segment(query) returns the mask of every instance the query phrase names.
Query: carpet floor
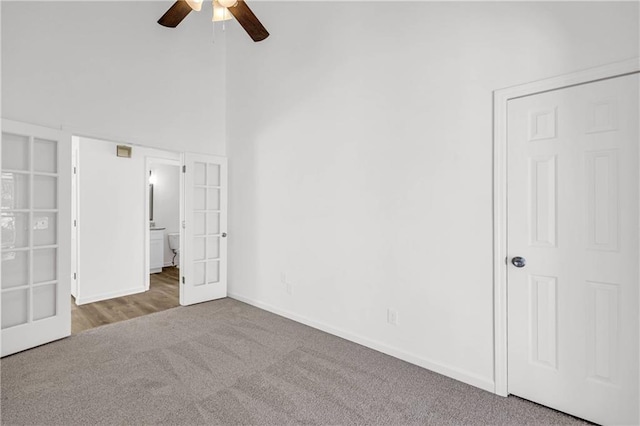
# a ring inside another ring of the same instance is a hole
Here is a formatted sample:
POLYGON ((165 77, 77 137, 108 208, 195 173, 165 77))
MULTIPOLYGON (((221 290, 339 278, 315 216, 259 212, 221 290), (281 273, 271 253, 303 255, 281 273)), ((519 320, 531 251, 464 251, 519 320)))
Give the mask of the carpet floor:
POLYGON ((2 424, 70 425, 75 424, 179 424, 272 425, 305 424, 316 425, 369 424, 409 425, 488 424, 522 425, 527 424, 582 424, 580 420, 515 397, 503 398, 353 343, 231 299, 223 299, 188 307, 181 307, 89 330, 59 341, 4 358, 1 362, 1 408, 2 424))

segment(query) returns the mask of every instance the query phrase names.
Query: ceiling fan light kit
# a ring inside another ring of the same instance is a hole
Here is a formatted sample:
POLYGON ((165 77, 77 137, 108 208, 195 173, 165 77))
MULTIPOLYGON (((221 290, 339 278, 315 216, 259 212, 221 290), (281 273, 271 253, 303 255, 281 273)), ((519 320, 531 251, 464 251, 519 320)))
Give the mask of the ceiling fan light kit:
POLYGON ((233 18, 233 17, 226 7, 221 6, 219 2, 215 0, 213 2, 213 16, 212 21, 217 22, 229 20, 233 18))
POLYGON ((196 11, 200 11, 202 6, 202 1, 204 0, 185 0, 187 4, 191 7, 192 10, 196 11))
MULTIPOLYGON (((212 20, 215 22, 227 20, 233 16, 248 34, 255 42, 262 41, 268 37, 269 33, 248 6, 244 0, 212 0, 213 16, 212 20)), ((166 27, 174 28, 192 11, 200 11, 202 6, 202 0, 177 0, 157 22, 166 27)))

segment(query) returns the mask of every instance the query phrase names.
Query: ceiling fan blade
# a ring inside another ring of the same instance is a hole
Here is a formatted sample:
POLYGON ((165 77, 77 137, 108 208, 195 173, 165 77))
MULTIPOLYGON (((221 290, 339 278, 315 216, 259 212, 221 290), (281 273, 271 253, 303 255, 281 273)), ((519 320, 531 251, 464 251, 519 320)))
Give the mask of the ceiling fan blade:
POLYGON ((177 0, 158 21, 159 24, 164 26, 173 28, 177 26, 192 10, 185 0, 177 0))
POLYGON ((255 42, 261 41, 265 39, 269 36, 269 33, 248 6, 244 0, 239 0, 236 5, 228 8, 229 11, 255 42))

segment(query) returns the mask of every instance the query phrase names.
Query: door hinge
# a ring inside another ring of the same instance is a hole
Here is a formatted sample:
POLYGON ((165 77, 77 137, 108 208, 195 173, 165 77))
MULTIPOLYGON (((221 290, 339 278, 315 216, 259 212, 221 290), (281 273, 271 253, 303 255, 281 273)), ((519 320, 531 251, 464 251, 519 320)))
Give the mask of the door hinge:
POLYGON ((73 224, 74 227, 77 227, 77 220, 74 219, 73 224))
POLYGON ((185 284, 185 278, 183 275, 182 280, 182 284, 185 284))
POLYGON ((77 273, 74 272, 73 275, 73 279, 76 280, 77 278, 77 273))
POLYGON ((182 221, 182 228, 185 229, 186 228, 186 224, 185 221, 182 221))
POLYGON ((182 172, 185 173, 186 173, 186 165, 183 165, 182 168, 182 172))
POLYGON ((75 165, 73 168, 73 174, 76 174, 77 172, 75 165))

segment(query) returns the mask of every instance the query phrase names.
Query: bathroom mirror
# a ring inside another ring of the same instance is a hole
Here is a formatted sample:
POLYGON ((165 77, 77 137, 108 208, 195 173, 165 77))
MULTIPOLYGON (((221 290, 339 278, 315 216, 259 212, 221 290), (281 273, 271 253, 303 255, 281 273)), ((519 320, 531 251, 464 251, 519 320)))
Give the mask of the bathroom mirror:
POLYGON ((153 184, 149 184, 149 221, 153 221, 153 187, 154 185, 153 184))

